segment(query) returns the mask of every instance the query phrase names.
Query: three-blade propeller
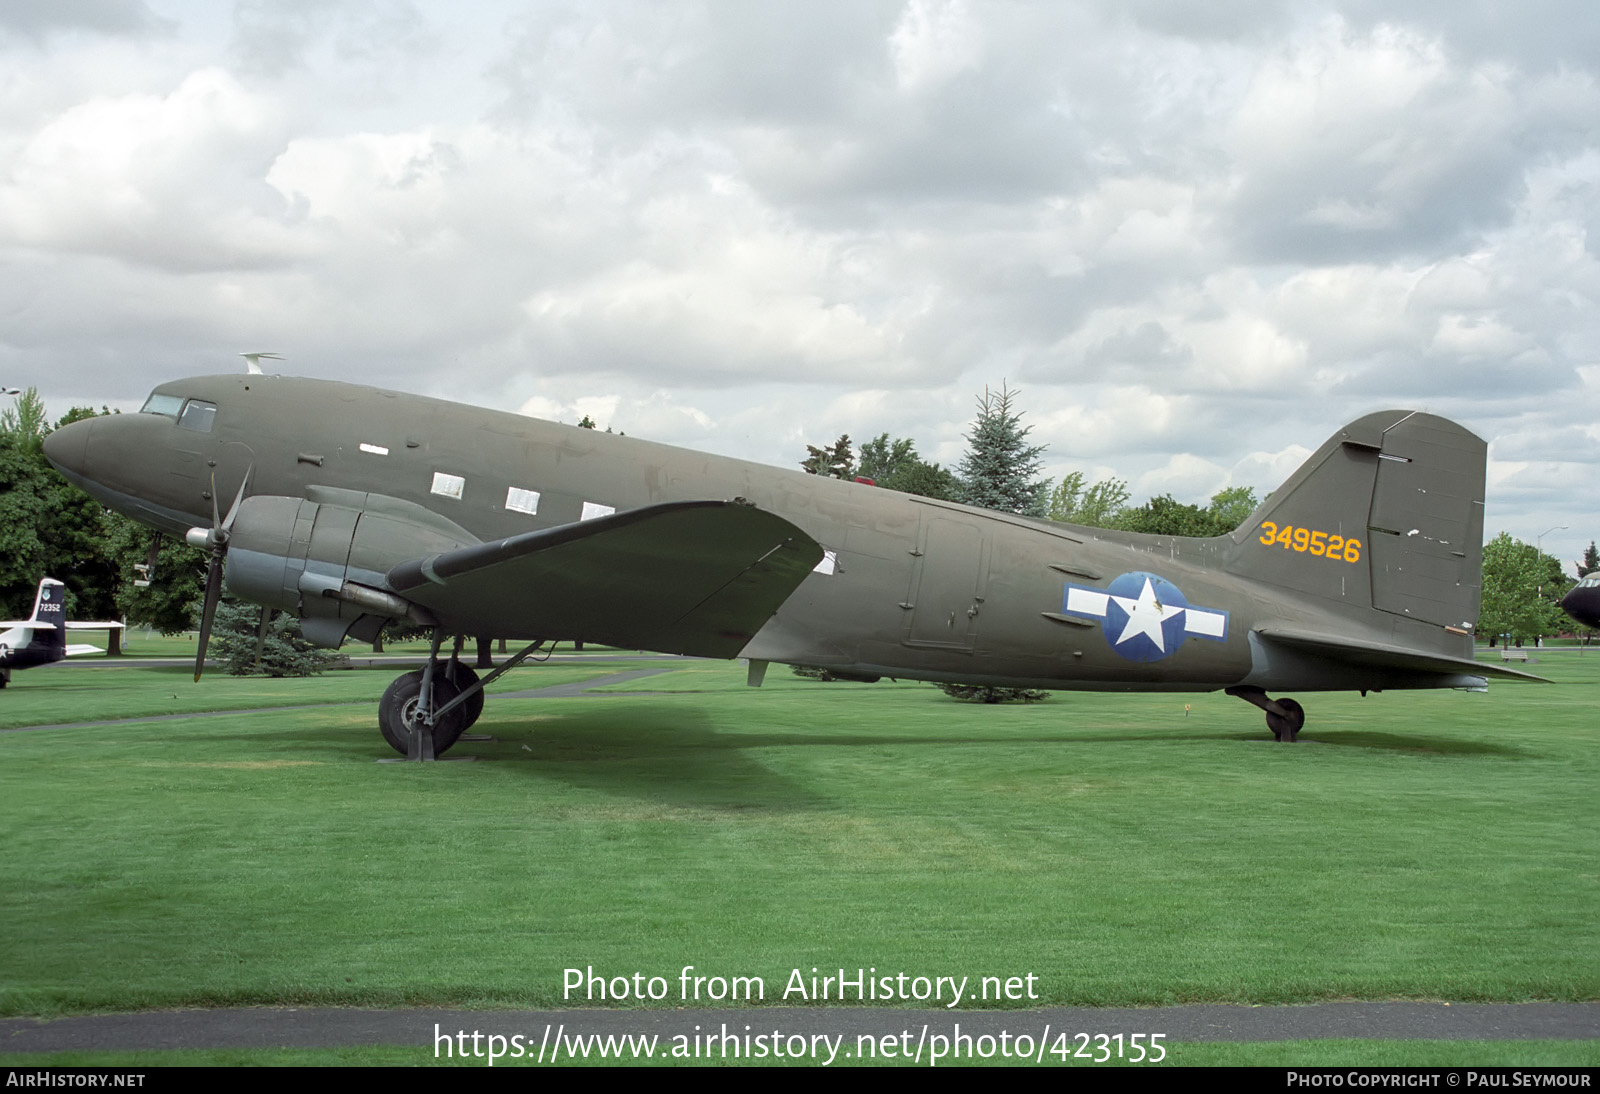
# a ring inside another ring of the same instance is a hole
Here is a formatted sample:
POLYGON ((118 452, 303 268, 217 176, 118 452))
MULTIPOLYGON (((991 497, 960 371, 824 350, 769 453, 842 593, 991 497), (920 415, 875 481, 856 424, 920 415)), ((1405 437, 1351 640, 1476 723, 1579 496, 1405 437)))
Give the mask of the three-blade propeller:
POLYGON ((202 610, 194 677, 196 683, 201 679, 217 603, 220 598, 223 574, 223 566, 232 527, 240 509, 254 464, 247 468, 235 498, 225 518, 219 516, 216 496, 215 475, 213 470, 211 497, 214 523, 210 529, 196 527, 189 529, 184 538, 190 545, 210 549, 210 559, 202 610))

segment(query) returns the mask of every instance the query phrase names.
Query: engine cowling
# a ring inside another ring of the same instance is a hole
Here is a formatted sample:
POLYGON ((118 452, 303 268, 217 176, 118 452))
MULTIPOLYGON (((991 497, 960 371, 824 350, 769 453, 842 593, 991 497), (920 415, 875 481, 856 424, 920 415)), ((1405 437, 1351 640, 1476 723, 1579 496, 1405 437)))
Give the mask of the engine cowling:
POLYGON ((370 641, 385 622, 410 615, 406 601, 386 591, 385 575, 395 564, 477 543, 478 539, 451 523, 411 503, 375 495, 326 490, 336 501, 260 494, 243 500, 229 536, 225 587, 231 595, 298 615, 308 641, 335 649, 349 633, 370 641))

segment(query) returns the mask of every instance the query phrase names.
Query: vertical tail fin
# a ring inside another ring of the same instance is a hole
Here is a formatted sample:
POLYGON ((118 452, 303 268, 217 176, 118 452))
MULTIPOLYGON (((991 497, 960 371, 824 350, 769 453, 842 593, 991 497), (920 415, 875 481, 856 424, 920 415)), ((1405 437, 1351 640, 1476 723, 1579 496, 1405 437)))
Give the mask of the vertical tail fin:
POLYGON ((30 623, 41 624, 33 633, 32 645, 47 652, 64 652, 66 644, 65 587, 61 582, 45 576, 40 582, 30 623))
POLYGON ((1477 620, 1480 599, 1486 442, 1454 422, 1421 412, 1387 411, 1361 418, 1331 438, 1234 533, 1229 569, 1235 573, 1321 597, 1443 626, 1470 629, 1477 620))

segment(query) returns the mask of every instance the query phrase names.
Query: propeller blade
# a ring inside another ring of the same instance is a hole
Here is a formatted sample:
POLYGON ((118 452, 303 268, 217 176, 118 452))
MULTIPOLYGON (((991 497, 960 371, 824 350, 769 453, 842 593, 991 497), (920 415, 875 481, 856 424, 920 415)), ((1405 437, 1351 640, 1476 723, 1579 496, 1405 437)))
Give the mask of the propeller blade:
MULTIPOLYGON (((253 468, 253 461, 247 468, 235 498, 226 517, 222 522, 220 526, 223 532, 230 532, 243 500, 253 468)), ((215 494, 213 490, 213 501, 215 504, 215 494)))
POLYGON ((220 595, 222 579, 223 552, 220 548, 213 550, 207 577, 207 582, 203 604, 194 677, 194 681, 198 683, 202 674, 211 630, 217 604, 220 595))
MULTIPOLYGON (((206 538, 211 548, 211 559, 209 564, 195 669, 194 679, 197 684, 201 677, 217 603, 220 598, 224 561, 230 531, 241 507, 253 468, 253 461, 247 468, 235 497, 225 519, 220 516, 217 502, 215 470, 211 472, 211 497, 213 513, 213 526, 206 538)), ((264 614, 259 635, 257 658, 258 664, 264 640, 267 620, 264 614)), ((195 536, 199 529, 191 529, 188 539, 195 536)))
POLYGON ((153 535, 147 555, 146 568, 146 578, 152 578, 155 571, 162 542, 162 534, 158 529, 153 535))

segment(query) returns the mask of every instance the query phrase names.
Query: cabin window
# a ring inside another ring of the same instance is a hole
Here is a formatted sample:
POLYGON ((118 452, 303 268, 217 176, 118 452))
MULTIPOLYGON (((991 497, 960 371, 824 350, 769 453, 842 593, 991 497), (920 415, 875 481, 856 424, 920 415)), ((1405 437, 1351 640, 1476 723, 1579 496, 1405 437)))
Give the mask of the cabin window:
POLYGON ((206 433, 211 432, 217 405, 199 400, 189 400, 184 406, 178 421, 180 427, 192 431, 206 433))
POLYGON ((438 472, 434 472, 431 493, 456 499, 461 499, 464 491, 464 477, 438 472))
POLYGON ((158 393, 152 393, 139 412, 161 415, 176 419, 179 415, 184 403, 183 397, 158 393))
POLYGON ((540 492, 514 487, 508 488, 505 506, 508 510, 529 514, 537 514, 540 497, 540 492))

